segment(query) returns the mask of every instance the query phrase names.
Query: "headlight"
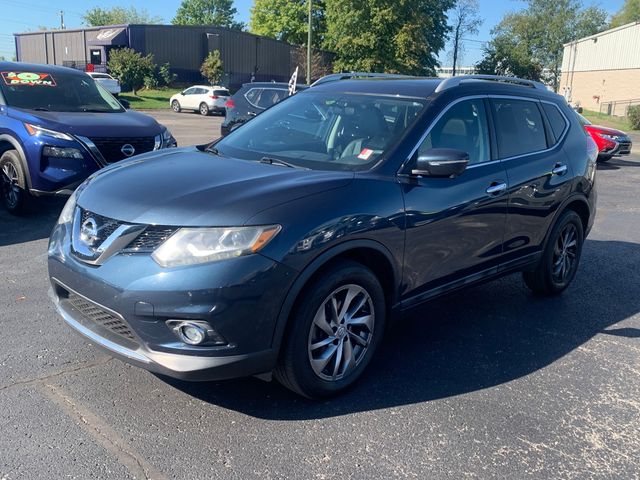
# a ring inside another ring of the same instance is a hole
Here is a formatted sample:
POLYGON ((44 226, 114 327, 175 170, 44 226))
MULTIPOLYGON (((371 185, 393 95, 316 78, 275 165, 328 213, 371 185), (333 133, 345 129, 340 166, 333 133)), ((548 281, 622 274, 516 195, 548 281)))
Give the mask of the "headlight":
POLYGON ((600 133, 598 134, 601 138, 612 141, 617 141, 619 137, 615 136, 606 134, 600 134, 600 133))
POLYGON ((60 147, 52 146, 45 146, 42 151, 42 155, 46 157, 66 158, 83 159, 83 155, 81 151, 75 148, 60 147))
POLYGON ((73 220, 77 200, 77 196, 78 188, 69 198, 66 203, 58 219, 57 223, 60 225, 66 224, 70 224, 73 220))
POLYGON ((162 147, 164 148, 173 147, 177 146, 177 143, 175 139, 169 130, 170 129, 165 129, 162 133, 162 147))
POLYGON ((26 129, 31 136, 45 136, 63 140, 73 141, 74 139, 70 135, 60 132, 55 131, 48 129, 35 125, 27 123, 24 123, 26 129))
POLYGON ((256 253, 271 241, 281 230, 281 226, 277 225, 269 226, 238 227, 224 228, 182 228, 173 235, 152 254, 152 258, 163 267, 172 267, 197 264, 222 260, 241 256, 256 253))

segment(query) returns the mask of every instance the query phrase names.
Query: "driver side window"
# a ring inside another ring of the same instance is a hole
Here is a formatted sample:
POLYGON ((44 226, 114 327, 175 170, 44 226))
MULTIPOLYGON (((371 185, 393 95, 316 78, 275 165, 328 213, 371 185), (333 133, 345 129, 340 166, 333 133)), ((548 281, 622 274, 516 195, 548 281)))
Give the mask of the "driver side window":
POLYGON ((490 161, 490 144, 486 110, 482 98, 462 101, 449 108, 433 127, 422 144, 419 148, 419 155, 432 148, 447 148, 461 150, 469 153, 469 165, 490 161))

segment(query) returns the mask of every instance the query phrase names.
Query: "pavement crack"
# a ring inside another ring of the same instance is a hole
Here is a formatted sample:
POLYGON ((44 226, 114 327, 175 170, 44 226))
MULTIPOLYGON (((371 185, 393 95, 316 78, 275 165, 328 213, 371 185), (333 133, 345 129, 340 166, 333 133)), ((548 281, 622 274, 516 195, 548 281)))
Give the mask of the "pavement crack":
POLYGON ((57 372, 41 377, 17 381, 8 385, 0 386, 0 392, 16 387, 33 385, 74 373, 99 366, 105 365, 114 359, 112 357, 107 357, 98 361, 83 364, 73 368, 57 372))
POLYGON ((69 417, 91 436, 99 445, 114 456, 131 474, 135 478, 143 478, 147 480, 165 480, 167 477, 152 465, 123 438, 102 418, 75 400, 66 390, 59 386, 44 382, 37 382, 36 385, 41 392, 54 403, 69 417))

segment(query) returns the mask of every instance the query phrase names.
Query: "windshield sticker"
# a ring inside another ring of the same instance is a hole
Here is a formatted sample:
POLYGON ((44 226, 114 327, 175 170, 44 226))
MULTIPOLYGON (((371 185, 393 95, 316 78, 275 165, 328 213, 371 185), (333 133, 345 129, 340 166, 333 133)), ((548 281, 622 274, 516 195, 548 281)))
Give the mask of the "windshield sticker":
POLYGON ((366 148, 365 149, 364 147, 358 156, 359 159, 364 160, 368 160, 370 157, 374 152, 373 150, 366 148))
POLYGON ((36 86, 48 86, 55 87, 56 85, 55 81, 51 75, 47 73, 25 72, 1 72, 1 74, 5 84, 11 86, 17 85, 36 86))

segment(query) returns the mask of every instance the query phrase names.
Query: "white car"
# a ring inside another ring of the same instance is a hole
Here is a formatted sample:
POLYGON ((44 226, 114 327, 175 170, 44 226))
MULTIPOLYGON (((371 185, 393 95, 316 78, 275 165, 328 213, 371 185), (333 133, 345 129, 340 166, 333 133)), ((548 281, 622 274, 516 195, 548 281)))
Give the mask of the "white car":
POLYGON ((225 110, 225 105, 230 96, 228 89, 220 86, 214 86, 196 85, 174 95, 170 99, 170 107, 177 113, 186 110, 198 111, 200 114, 205 116, 211 113, 217 113, 224 114, 225 110))
POLYGON ((117 96, 117 95, 121 93, 121 86, 118 80, 114 78, 110 75, 105 73, 91 72, 86 73, 113 95, 117 96))

